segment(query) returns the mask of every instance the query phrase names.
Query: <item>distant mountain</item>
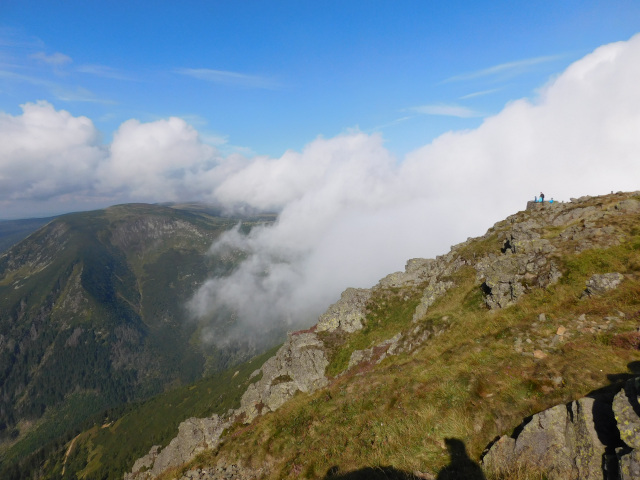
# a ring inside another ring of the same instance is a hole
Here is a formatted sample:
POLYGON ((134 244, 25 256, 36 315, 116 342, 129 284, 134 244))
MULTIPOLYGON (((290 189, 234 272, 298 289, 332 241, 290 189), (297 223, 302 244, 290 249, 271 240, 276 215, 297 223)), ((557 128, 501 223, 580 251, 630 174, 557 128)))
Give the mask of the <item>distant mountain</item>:
MULTIPOLYGON (((0 455, 11 447, 17 456, 27 454, 45 441, 56 437, 103 409, 148 397, 169 388, 190 383, 205 375, 222 370, 254 356, 265 345, 231 344, 223 350, 203 345, 199 337, 200 325, 189 318, 185 303, 208 276, 227 274, 244 254, 239 252, 220 258, 206 255, 210 245, 220 234, 241 221, 245 230, 274 219, 272 215, 235 218, 217 215, 208 208, 197 204, 171 206, 128 204, 96 211, 63 215, 52 220, 0 256, 0 455)), ((230 314, 211 326, 222 331, 234 322, 230 314)))
POLYGON ((47 218, 19 219, 20 220, 0 220, 0 254, 5 251, 10 247, 55 218, 56 217, 49 217, 47 218))

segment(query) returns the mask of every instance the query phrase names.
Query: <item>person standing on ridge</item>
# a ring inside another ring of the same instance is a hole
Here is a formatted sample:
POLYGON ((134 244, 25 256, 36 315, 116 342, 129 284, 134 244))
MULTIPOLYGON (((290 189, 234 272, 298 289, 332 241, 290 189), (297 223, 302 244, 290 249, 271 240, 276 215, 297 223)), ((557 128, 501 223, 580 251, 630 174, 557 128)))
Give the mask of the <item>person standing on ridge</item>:
POLYGON ((541 192, 540 195, 540 199, 541 203, 544 203, 544 193, 541 192))

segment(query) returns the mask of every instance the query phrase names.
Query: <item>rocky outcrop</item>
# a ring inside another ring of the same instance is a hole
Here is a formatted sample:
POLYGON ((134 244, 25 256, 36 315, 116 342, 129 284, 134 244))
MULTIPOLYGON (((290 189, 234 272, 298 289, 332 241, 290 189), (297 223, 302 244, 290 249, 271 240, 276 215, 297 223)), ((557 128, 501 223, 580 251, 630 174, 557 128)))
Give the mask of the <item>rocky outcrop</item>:
MULTIPOLYGON (((479 259, 475 266, 485 294, 485 304, 492 309, 505 307, 517 302, 520 297, 533 287, 544 288, 557 282, 562 274, 553 256, 558 252, 569 252, 577 253, 594 248, 607 248, 619 244, 625 235, 607 222, 611 216, 634 214, 640 211, 640 201, 636 192, 628 194, 618 194, 619 202, 604 201, 601 197, 581 197, 568 203, 538 204, 524 212, 520 212, 497 224, 489 232, 496 231, 502 241, 501 256, 497 250, 479 259)), ((622 278, 617 274, 606 274, 592 279, 585 295, 597 295, 616 286, 622 278)))
POLYGON ((619 273, 607 273, 605 274, 597 274, 592 276, 586 283, 586 288, 583 295, 588 297, 601 295, 610 290, 616 289, 625 277, 619 273))
POLYGON ((161 450, 159 446, 154 446, 146 456, 136 461, 130 474, 125 475, 125 480, 138 480, 156 477, 168 468, 180 465, 192 459, 200 452, 218 445, 220 437, 224 429, 230 427, 230 420, 224 421, 216 415, 209 418, 191 418, 181 423, 179 427, 178 435, 171 441, 167 447, 161 450))
POLYGON ((504 475, 510 472, 524 469, 539 472, 551 480, 628 480, 640 478, 640 405, 638 401, 640 389, 640 378, 632 378, 619 390, 606 389, 565 405, 559 405, 534 415, 515 430, 511 436, 504 436, 494 442, 486 452, 482 461, 487 470, 504 475))
POLYGON ((363 323, 365 316, 365 311, 367 302, 371 296, 372 291, 368 289, 347 288, 342 294, 340 300, 329 307, 326 313, 321 315, 317 324, 316 331, 334 331, 338 329, 348 333, 352 333, 363 328, 363 323))
POLYGON ((412 321, 415 323, 425 316, 430 306, 440 297, 445 294, 447 290, 453 286, 453 282, 449 281, 434 281, 428 285, 423 292, 423 295, 413 315, 412 321))
POLYGON ((386 340, 371 348, 363 350, 355 350, 351 355, 347 369, 347 371, 360 364, 363 362, 375 361, 375 363, 379 363, 389 355, 395 355, 399 342, 403 335, 399 333, 390 339, 386 340))
POLYGON ((275 410, 291 397, 298 391, 309 393, 328 385, 328 380, 324 373, 328 363, 322 342, 314 332, 291 333, 284 345, 280 348, 275 356, 265 362, 261 369, 262 375, 259 381, 250 385, 241 400, 241 406, 236 414, 244 416, 244 422, 249 423, 260 414, 275 410))
POLYGON ((216 467, 189 470, 183 474, 180 480, 252 480, 260 478, 263 472, 262 469, 255 470, 236 464, 232 464, 228 465, 220 462, 216 467))
POLYGON ((440 266, 438 260, 432 259, 415 258, 407 261, 404 272, 396 272, 388 275, 379 281, 378 286, 384 288, 396 288, 419 285, 430 280, 438 271, 440 266))
POLYGON ((517 302, 519 298, 528 288, 535 287, 544 288, 556 282, 561 277, 561 273, 554 261, 549 261, 547 255, 541 253, 531 252, 527 253, 525 249, 525 253, 512 253, 500 256, 492 253, 479 261, 476 265, 478 281, 482 282, 482 287, 485 293, 485 303, 490 308, 502 308, 517 302))
POLYGON ((500 233, 498 237, 503 242, 499 253, 491 253, 480 260, 476 263, 477 279, 481 282, 485 295, 485 303, 490 309, 503 308, 516 302, 529 289, 533 287, 544 288, 558 281, 561 275, 556 263, 550 258, 557 249, 550 240, 543 238, 540 232, 550 220, 549 216, 562 208, 561 204, 554 203, 541 211, 537 215, 524 220, 516 215, 508 218, 507 222, 512 224, 510 228, 500 233))
POLYGON ((498 472, 507 472, 515 465, 531 470, 544 472, 550 480, 602 480, 602 462, 606 447, 599 439, 594 423, 594 398, 583 398, 567 405, 559 405, 535 415, 524 426, 515 438, 503 436, 495 443, 484 457, 483 462, 487 469, 498 472))
POLYGON ((640 405, 638 400, 640 395, 640 378, 635 378, 626 382, 624 388, 614 397, 613 404, 613 410, 621 440, 624 442, 625 446, 616 448, 616 453, 619 460, 620 480, 628 480, 640 478, 640 405))
MULTIPOLYGON (((155 478, 166 469, 179 466, 191 460, 203 450, 215 448, 220 442, 222 432, 238 420, 249 423, 259 415, 277 409, 298 391, 310 393, 327 385, 328 381, 324 374, 328 361, 326 357, 323 344, 313 332, 307 331, 289 334, 287 341, 278 351, 275 356, 269 359, 253 377, 261 376, 256 382, 250 385, 242 397, 240 409, 230 411, 226 417, 222 418, 215 415, 209 418, 201 419, 191 418, 180 424, 178 435, 162 450, 155 445, 148 454, 136 462, 131 473, 125 475, 125 480, 142 480, 155 478)), ((215 476, 211 477, 195 476, 191 478, 221 478, 215 476)), ((221 472, 214 472, 217 476, 221 472)))

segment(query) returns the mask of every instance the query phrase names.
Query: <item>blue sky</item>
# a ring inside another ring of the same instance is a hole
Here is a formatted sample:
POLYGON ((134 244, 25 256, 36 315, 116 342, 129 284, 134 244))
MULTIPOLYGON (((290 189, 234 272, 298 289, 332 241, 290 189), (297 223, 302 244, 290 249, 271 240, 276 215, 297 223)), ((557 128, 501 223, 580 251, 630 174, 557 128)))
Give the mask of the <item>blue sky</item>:
POLYGON ((281 156, 286 149, 299 150, 319 135, 330 137, 356 129, 366 133, 381 132, 387 148, 399 158, 445 131, 477 127, 485 116, 499 112, 508 101, 535 95, 535 91, 571 63, 602 44, 630 38, 640 26, 640 3, 629 1, 536 1, 524 2, 502 1, 270 1, 199 2, 137 1, 3 1, 0 5, 0 110, 16 116, 22 103, 43 100, 76 116, 89 116, 107 144, 121 123, 132 118, 147 122, 175 115, 195 126, 204 140, 227 152, 281 156))

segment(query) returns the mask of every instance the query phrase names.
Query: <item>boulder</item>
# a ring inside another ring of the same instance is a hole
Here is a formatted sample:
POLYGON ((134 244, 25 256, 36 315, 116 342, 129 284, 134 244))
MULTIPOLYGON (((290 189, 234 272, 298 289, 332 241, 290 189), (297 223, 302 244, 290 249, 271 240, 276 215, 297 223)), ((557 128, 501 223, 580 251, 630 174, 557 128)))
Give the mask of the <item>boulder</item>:
POLYGON ((124 476, 125 480, 138 480, 155 478, 169 468, 179 466, 191 460, 199 453, 207 449, 213 448, 218 445, 222 432, 232 424, 229 420, 225 421, 216 415, 208 418, 190 418, 179 425, 178 435, 163 450, 159 451, 159 446, 154 446, 148 454, 135 462, 132 472, 124 476))
POLYGON ((325 370, 328 364, 323 343, 314 332, 291 333, 285 343, 278 351, 275 356, 269 359, 262 367, 262 378, 249 386, 241 400, 241 406, 237 413, 244 414, 244 423, 250 423, 257 415, 269 411, 274 411, 298 391, 309 393, 328 385, 328 380, 325 375, 325 370))
POLYGON ((586 283, 586 288, 583 296, 594 296, 601 295, 610 290, 617 288, 624 278, 623 274, 614 272, 614 273, 597 274, 592 276, 586 283))
POLYGON ((447 281, 434 281, 427 286, 424 291, 421 299, 413 315, 412 321, 417 322, 425 316, 429 307, 450 288, 453 286, 453 282, 447 281))
POLYGON ((619 459, 619 480, 636 480, 640 478, 640 451, 634 450, 628 453, 623 453, 625 449, 619 448, 617 451, 619 459))
POLYGON ((638 387, 640 387, 640 379, 635 378, 627 381, 624 388, 614 397, 613 404, 613 410, 620 435, 621 440, 630 447, 635 449, 640 447, 640 405, 638 401, 638 387))
POLYGON ((316 331, 333 331, 340 329, 348 333, 354 332, 363 328, 363 322, 365 318, 366 305, 372 293, 370 289, 364 289, 348 288, 343 292, 339 301, 330 306, 326 312, 320 316, 316 329, 316 331))
POLYGON ((483 458, 483 463, 488 470, 496 472, 508 472, 519 467, 545 473, 550 480, 602 480, 603 474, 602 465, 606 447, 600 440, 596 431, 594 419, 594 399, 585 397, 566 405, 559 405, 534 415, 514 438, 504 436, 494 443, 483 458))
POLYGON ((377 284, 382 287, 401 287, 417 285, 426 281, 430 276, 436 266, 436 260, 432 259, 415 258, 407 261, 404 272, 396 272, 386 276, 377 284))

